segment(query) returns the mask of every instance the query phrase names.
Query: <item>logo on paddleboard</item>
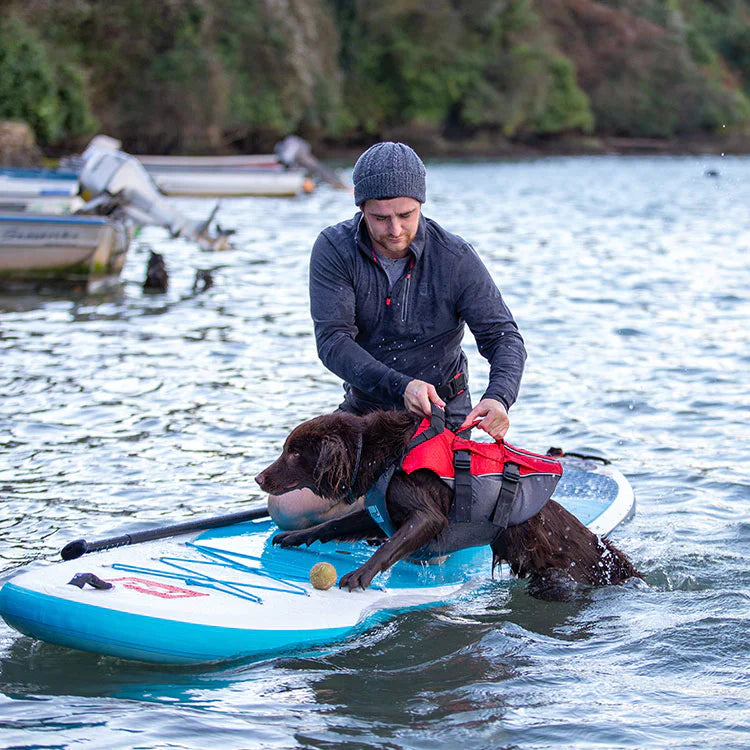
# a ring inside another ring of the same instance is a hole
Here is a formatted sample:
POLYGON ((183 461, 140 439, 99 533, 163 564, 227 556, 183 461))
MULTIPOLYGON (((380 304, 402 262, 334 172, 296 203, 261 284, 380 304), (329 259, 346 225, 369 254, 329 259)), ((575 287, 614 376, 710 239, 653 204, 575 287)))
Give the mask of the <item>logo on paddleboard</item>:
POLYGON ((107 580, 120 582, 123 587, 141 593, 158 597, 164 599, 172 599, 198 597, 209 596, 207 592, 199 592, 175 586, 146 579, 134 577, 124 577, 120 578, 112 578, 107 580))

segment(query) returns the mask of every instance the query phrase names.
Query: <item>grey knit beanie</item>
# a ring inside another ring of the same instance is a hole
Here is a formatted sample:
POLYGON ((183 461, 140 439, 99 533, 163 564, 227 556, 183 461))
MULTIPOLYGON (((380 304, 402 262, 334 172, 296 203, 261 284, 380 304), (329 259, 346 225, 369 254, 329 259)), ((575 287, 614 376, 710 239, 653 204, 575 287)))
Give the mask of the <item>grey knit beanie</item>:
POLYGON ((423 163, 415 151, 406 144, 395 142, 380 142, 367 149, 356 162, 353 173, 354 192, 355 204, 359 206, 368 199, 384 199, 400 197, 409 197, 424 203, 426 196, 426 171, 423 163))

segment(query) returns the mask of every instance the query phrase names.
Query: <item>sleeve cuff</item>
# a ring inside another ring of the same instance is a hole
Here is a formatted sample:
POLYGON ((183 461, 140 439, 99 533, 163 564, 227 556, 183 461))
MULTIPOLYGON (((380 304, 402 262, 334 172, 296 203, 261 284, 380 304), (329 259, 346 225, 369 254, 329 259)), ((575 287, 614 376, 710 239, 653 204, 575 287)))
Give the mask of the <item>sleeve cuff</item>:
POLYGON ((483 394, 482 399, 487 398, 496 400, 502 403, 507 411, 509 411, 511 405, 505 397, 495 393, 487 392, 483 394))

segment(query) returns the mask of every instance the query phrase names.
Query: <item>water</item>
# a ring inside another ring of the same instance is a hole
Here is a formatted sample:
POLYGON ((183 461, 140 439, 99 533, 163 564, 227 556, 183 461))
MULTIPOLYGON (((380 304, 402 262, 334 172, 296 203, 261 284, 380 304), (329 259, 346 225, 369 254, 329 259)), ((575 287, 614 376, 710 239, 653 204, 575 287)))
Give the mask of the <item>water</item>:
MULTIPOLYGON (((162 668, 91 655, 33 641, 0 624, 0 746, 31 748, 431 748, 742 748, 750 746, 750 607, 749 420, 750 158, 623 158, 546 158, 512 163, 428 164, 428 214, 473 243, 490 267, 526 338, 529 358, 519 402, 512 411, 511 442, 541 452, 551 445, 602 451, 631 479, 638 501, 638 515, 613 535, 645 574, 647 586, 603 589, 577 602, 549 603, 530 599, 520 583, 485 585, 474 598, 435 610, 405 614, 323 654, 299 655, 209 669, 162 668)), ((235 251, 210 255, 152 228, 143 233, 128 258, 121 286, 108 297, 0 297, 0 475, 3 578, 32 561, 52 560, 66 541, 237 510, 262 498, 252 477, 278 453, 285 434, 299 421, 337 406, 341 384, 317 360, 307 309, 306 280, 308 251, 320 228, 352 214, 351 195, 323 188, 300 200, 223 200, 219 221, 237 229, 235 251), (166 295, 141 292, 149 246, 165 255, 172 281, 166 295), (192 293, 197 268, 213 269, 214 287, 192 293)), ((480 396, 488 370, 468 338, 473 394, 480 396)), ((197 218, 209 213, 211 201, 183 200, 180 207, 197 218)))

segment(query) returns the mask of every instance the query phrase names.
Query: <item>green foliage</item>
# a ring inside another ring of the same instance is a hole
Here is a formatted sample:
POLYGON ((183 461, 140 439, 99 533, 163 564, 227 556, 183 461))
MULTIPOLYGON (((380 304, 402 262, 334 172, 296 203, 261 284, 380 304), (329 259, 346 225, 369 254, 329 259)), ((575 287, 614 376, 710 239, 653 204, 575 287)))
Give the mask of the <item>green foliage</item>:
POLYGON ((710 64, 717 67, 723 65, 738 76, 740 84, 745 92, 750 92, 750 8, 745 0, 724 0, 720 2, 707 2, 699 0, 683 0, 683 12, 691 25, 690 30, 692 35, 700 38, 702 47, 710 50, 711 60, 707 62, 698 55, 693 56, 699 64, 710 64))
POLYGON ((467 124, 500 127, 506 135, 540 134, 547 135, 577 130, 590 131, 594 124, 587 96, 578 85, 573 64, 558 51, 551 36, 546 32, 532 2, 528 0, 516 0, 501 6, 491 6, 476 24, 478 37, 484 40, 484 61, 481 68, 482 80, 491 86, 481 85, 467 92, 464 103, 464 113, 467 124))
POLYGON ((386 0, 380 3, 354 2, 347 10, 347 17, 342 19, 342 63, 347 82, 346 100, 359 127, 367 133, 377 133, 388 127, 414 121, 439 124, 457 100, 470 72, 461 56, 461 37, 460 19, 450 3, 443 0, 402 3, 386 0))
POLYGON ((61 119, 55 98, 56 89, 53 69, 44 49, 32 31, 18 19, 12 17, 0 23, 0 118, 27 120, 42 142, 48 142, 58 136, 61 128, 61 119))
POLYGON ((248 138, 254 132, 270 131, 278 134, 294 129, 294 124, 288 114, 284 99, 290 94, 284 86, 284 79, 289 75, 285 40, 278 27, 271 23, 259 3, 245 0, 228 0, 217 4, 216 54, 230 80, 225 124, 236 140, 248 138))
POLYGON ((376 5, 368 2, 336 3, 342 30, 342 60, 348 80, 347 101, 362 131, 375 135, 390 127, 411 123, 425 123, 440 127, 450 124, 454 130, 499 129, 510 136, 526 132, 558 133, 574 129, 590 129, 593 123, 585 94, 577 85, 572 64, 554 49, 551 39, 540 32, 539 19, 530 0, 513 0, 504 4, 475 0, 459 4, 443 0, 384 0, 376 5))
POLYGON ((0 19, 0 119, 14 119, 26 121, 31 126, 42 145, 52 144, 62 136, 69 133, 75 135, 91 132, 94 124, 85 94, 82 76, 74 67, 67 63, 54 65, 51 56, 35 32, 17 16, 10 15, 0 19))
POLYGON ((59 26, 67 27, 84 64, 91 74, 94 106, 101 115, 104 130, 121 138, 126 148, 136 151, 155 149, 166 150, 177 148, 189 149, 192 142, 204 140, 213 120, 213 95, 208 86, 206 57, 201 36, 204 15, 199 0, 190 0, 171 3, 154 3, 149 0, 119 0, 101 5, 93 0, 80 0, 76 3, 55 5, 55 19, 59 26))
POLYGON ((546 72, 547 88, 544 99, 544 104, 532 122, 532 129, 544 135, 574 130, 589 132, 594 128, 594 120, 587 95, 581 90, 575 79, 575 73, 572 63, 567 59, 559 55, 550 57, 546 62, 546 72))
POLYGON ((60 133, 57 140, 68 138, 87 137, 92 135, 96 132, 98 125, 96 118, 92 114, 86 89, 85 80, 83 75, 78 67, 68 62, 60 62, 56 68, 57 98, 61 113, 60 133))
POLYGON ((748 19, 745 3, 725 0, 723 10, 717 10, 717 4, 691 0, 600 0, 609 10, 583 14, 579 21, 585 30, 588 47, 585 54, 597 63, 588 67, 586 88, 596 120, 597 130, 604 134, 653 137, 666 137, 717 132, 727 126, 745 126, 749 121, 750 106, 721 52, 720 39, 725 39, 727 30, 724 26, 731 4, 735 28, 747 27, 748 19))
POLYGON ((396 133, 422 132, 459 138, 485 130, 512 138, 580 132, 659 137, 717 130, 723 125, 750 124, 750 8, 747 0, 554 0, 284 0, 68 0, 6 0, 0 7, 0 117, 27 120, 43 145, 70 143, 93 131, 95 111, 101 130, 121 138, 130 151, 263 150, 291 131, 313 139, 367 140, 396 133))
POLYGON ((666 137, 716 131, 722 127, 747 121, 750 110, 744 97, 737 92, 720 88, 709 78, 670 55, 670 49, 665 47, 663 55, 657 55, 648 67, 624 69, 620 75, 608 78, 591 96, 597 111, 599 128, 603 131, 617 134, 651 137, 666 137))
POLYGON ((232 142, 249 148, 266 147, 288 132, 333 130, 339 108, 336 31, 319 6, 326 0, 291 1, 286 7, 268 0, 111 0, 105 4, 94 0, 49 4, 47 0, 28 0, 32 5, 47 6, 47 35, 73 50, 90 73, 93 105, 101 115, 103 129, 120 137, 127 149, 138 152, 223 150, 232 142))
POLYGON ((468 93, 464 101, 463 117, 468 125, 493 127, 498 125, 507 136, 535 133, 546 135, 574 130, 590 131, 594 124, 587 97, 576 84, 572 63, 561 56, 524 44, 517 44, 506 53, 501 54, 487 67, 485 80, 495 84, 488 86, 483 82, 468 93))
POLYGON ((750 23, 743 26, 735 26, 728 30, 719 43, 719 50, 729 66, 740 74, 744 89, 750 93, 750 23))

